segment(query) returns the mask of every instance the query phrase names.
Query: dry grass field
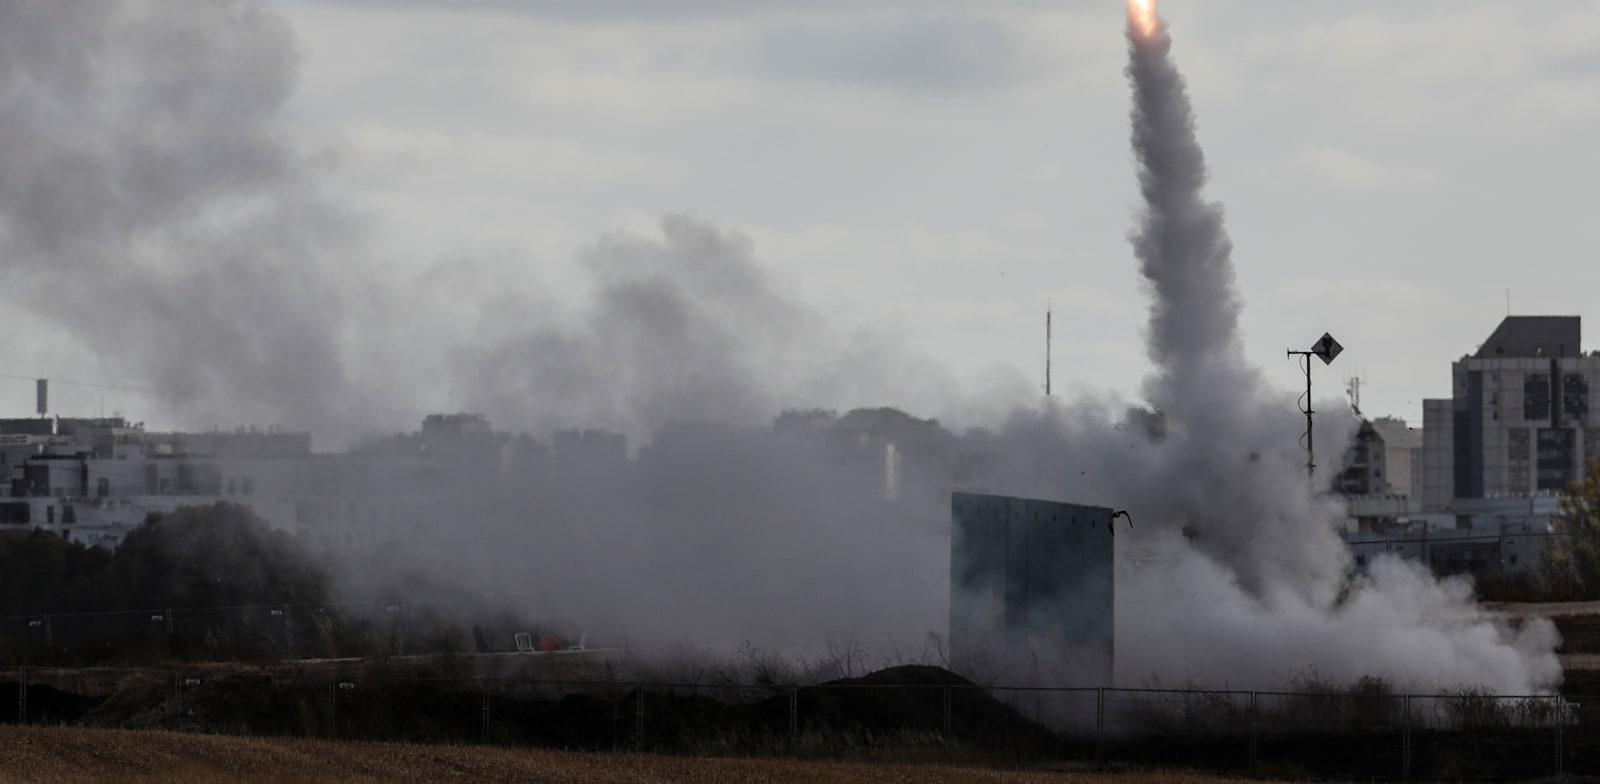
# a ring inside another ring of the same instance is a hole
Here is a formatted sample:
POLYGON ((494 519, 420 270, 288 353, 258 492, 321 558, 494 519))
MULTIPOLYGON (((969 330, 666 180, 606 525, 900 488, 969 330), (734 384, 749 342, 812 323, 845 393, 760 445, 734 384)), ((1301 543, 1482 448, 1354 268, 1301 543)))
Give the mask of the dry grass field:
POLYGON ((1156 782, 1223 783, 1221 778, 1185 773, 1103 773, 1067 770, 1011 771, 950 766, 731 759, 703 759, 621 754, 595 754, 480 747, 347 743, 281 738, 249 738, 134 731, 0 726, 0 783, 81 784, 108 782, 191 784, 297 784, 401 782, 547 782, 558 784, 705 782, 711 784, 766 784, 774 782, 952 784, 1013 782, 1047 784, 1152 784, 1156 782))

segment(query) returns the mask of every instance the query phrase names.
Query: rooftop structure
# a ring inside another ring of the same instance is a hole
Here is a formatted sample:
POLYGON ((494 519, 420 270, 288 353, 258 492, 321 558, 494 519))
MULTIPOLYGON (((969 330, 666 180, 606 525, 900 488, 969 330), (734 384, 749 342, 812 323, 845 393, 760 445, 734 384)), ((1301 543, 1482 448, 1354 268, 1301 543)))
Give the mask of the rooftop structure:
POLYGON ((1557 357, 1577 356, 1580 352, 1581 334, 1581 316, 1507 316, 1479 349, 1474 359, 1557 357))

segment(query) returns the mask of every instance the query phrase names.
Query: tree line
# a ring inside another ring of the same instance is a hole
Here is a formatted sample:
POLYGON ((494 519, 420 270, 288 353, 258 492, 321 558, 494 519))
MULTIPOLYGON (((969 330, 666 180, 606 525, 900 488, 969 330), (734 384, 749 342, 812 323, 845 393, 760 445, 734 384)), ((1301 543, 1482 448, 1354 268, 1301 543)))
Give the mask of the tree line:
POLYGON ((218 503, 152 514, 113 550, 83 545, 39 529, 0 536, 0 616, 85 613, 174 607, 193 608, 272 604, 310 604, 328 602, 329 578, 324 568, 290 535, 273 529, 246 506, 218 503))

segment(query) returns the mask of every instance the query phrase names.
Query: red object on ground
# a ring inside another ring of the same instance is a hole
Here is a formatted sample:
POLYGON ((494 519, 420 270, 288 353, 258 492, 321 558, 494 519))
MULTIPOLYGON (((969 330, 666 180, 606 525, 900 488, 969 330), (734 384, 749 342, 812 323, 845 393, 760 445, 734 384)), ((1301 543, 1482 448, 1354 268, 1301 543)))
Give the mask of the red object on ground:
POLYGON ((560 650, 563 647, 558 639, 552 635, 544 635, 539 638, 538 646, 538 650, 547 652, 560 650))

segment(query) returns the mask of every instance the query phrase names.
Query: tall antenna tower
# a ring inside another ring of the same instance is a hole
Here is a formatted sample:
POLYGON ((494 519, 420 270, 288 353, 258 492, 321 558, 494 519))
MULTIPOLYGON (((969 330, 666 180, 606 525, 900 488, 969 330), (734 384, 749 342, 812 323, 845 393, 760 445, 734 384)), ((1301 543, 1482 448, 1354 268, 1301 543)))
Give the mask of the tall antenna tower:
POLYGON ((1046 330, 1046 347, 1044 389, 1047 398, 1052 397, 1052 323, 1053 307, 1047 304, 1047 312, 1045 324, 1046 330))
POLYGON ((1312 392, 1312 357, 1320 358, 1325 364, 1330 364, 1343 351, 1343 347, 1329 333, 1325 333, 1308 351, 1288 350, 1287 354, 1292 357, 1299 357, 1302 363, 1306 381, 1306 393, 1301 399, 1303 403, 1302 412, 1306 417, 1306 431, 1302 438, 1307 450, 1307 458, 1306 469, 1313 493, 1315 493, 1315 464, 1312 392))
POLYGON ((1352 409, 1357 416, 1361 416, 1361 389, 1363 381, 1360 375, 1352 375, 1348 380, 1346 392, 1349 398, 1352 409))

